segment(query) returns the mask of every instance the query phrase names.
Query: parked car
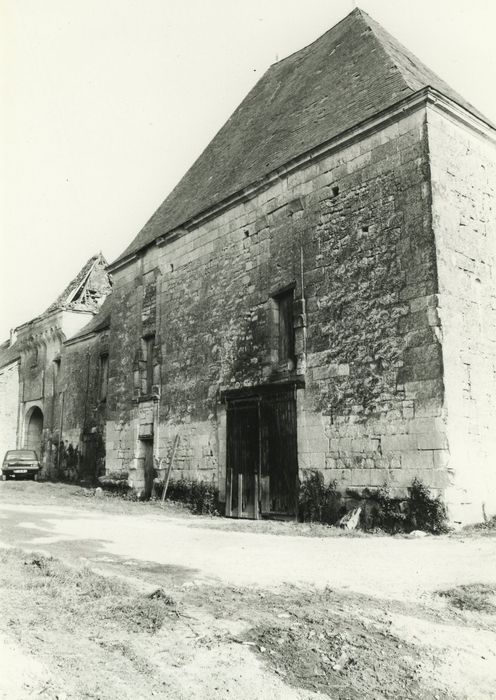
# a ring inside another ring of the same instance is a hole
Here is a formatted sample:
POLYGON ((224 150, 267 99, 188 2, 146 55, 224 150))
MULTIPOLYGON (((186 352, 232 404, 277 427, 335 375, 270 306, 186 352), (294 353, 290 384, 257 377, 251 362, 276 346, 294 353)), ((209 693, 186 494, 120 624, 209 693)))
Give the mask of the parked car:
POLYGON ((9 478, 30 478, 36 480, 41 467, 39 460, 35 451, 27 449, 19 449, 17 450, 9 450, 5 455, 2 465, 2 479, 6 480, 9 478))

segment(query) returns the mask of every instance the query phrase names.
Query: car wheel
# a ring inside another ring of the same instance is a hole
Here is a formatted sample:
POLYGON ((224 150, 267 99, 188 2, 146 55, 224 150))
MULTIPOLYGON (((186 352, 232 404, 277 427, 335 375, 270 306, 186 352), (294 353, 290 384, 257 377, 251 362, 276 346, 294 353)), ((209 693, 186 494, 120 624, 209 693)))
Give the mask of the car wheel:
POLYGON ((38 476, 37 474, 33 474, 33 481, 38 481, 38 476))

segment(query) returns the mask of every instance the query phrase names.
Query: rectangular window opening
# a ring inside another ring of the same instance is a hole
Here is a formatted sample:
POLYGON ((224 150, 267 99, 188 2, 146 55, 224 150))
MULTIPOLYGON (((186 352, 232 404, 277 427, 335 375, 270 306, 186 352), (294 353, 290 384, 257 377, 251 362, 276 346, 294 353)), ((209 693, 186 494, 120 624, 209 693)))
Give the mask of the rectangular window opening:
POLYGON ((275 308, 275 322, 277 334, 277 357, 279 365, 283 365, 289 369, 294 369, 295 354, 293 309, 294 295, 294 289, 290 289, 280 294, 274 296, 275 308))
POLYGON ((99 395, 100 401, 105 401, 107 397, 108 383, 108 354, 101 354, 99 360, 99 395))

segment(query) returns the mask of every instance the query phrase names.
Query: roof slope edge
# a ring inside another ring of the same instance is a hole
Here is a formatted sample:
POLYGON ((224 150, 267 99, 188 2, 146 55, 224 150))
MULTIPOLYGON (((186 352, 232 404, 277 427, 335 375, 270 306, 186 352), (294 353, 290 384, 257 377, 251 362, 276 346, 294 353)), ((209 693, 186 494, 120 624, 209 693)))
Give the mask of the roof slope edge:
POLYGON ((488 123, 486 119, 365 13, 357 8, 313 43, 271 66, 252 89, 199 157, 125 250, 112 264, 112 268, 162 236, 247 188, 293 160, 429 86, 443 93, 488 123))
POLYGON ((418 91, 428 85, 463 107, 489 125, 496 128, 482 113, 452 88, 441 78, 363 10, 357 8, 363 18, 379 41, 381 46, 393 64, 401 73, 405 82, 413 91, 418 91))

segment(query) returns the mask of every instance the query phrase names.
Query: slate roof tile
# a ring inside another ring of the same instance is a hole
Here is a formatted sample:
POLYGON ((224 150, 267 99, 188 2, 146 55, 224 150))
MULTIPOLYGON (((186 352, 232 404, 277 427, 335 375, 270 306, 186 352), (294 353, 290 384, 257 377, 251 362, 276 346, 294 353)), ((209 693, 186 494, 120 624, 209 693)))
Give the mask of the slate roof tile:
POLYGON ((487 122, 485 118, 368 15, 357 8, 336 25, 311 44, 271 66, 246 97, 200 156, 118 259, 125 258, 214 205, 260 180, 270 172, 429 85, 487 122))

